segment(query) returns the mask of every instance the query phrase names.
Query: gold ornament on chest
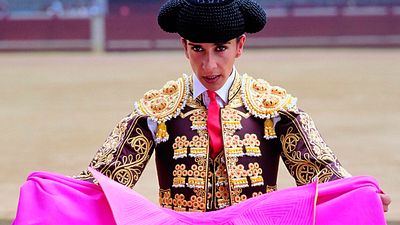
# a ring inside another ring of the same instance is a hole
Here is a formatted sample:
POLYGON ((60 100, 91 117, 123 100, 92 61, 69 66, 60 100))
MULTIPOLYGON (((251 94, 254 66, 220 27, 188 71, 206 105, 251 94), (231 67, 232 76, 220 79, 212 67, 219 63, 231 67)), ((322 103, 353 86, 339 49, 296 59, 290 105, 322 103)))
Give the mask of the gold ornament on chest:
POLYGON ((236 132, 238 130, 242 129, 241 121, 243 117, 247 119, 249 117, 249 113, 244 113, 238 110, 229 107, 229 105, 222 109, 221 110, 221 119, 223 135, 224 137, 229 136, 233 136, 236 132))
POLYGON ((179 137, 179 136, 175 138, 175 142, 173 144, 174 155, 173 157, 174 159, 183 158, 187 156, 187 153, 190 142, 188 141, 186 136, 183 136, 179 137))
POLYGON ((206 130, 207 128, 207 111, 203 109, 199 109, 201 110, 193 110, 193 113, 189 118, 192 123, 192 127, 191 125, 192 130, 206 130))

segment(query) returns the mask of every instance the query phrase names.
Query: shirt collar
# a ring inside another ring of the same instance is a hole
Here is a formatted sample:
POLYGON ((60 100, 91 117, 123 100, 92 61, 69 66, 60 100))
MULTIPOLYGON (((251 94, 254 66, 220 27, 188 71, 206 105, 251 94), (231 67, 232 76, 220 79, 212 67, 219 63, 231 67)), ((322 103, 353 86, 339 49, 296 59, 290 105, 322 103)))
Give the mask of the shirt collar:
MULTIPOLYGON (((228 102, 229 92, 229 90, 231 86, 234 81, 235 76, 236 72, 236 68, 234 66, 232 72, 229 76, 229 77, 225 83, 221 88, 216 91, 217 95, 226 103, 228 102)), ((195 74, 193 76, 193 99, 196 99, 198 96, 207 91, 207 88, 200 82, 195 74)))

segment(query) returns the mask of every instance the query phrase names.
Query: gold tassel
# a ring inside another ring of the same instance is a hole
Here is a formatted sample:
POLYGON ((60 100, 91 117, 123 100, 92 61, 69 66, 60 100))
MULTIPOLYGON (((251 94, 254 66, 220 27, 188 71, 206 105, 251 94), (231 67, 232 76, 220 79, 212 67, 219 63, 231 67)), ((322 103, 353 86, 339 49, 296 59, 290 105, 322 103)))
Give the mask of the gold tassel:
POLYGON ((162 141, 166 141, 169 137, 169 135, 167 131, 167 128, 165 122, 159 123, 157 127, 156 138, 162 141))
POLYGON ((274 128, 274 123, 272 119, 266 119, 264 123, 264 127, 265 137, 275 137, 276 135, 274 128))

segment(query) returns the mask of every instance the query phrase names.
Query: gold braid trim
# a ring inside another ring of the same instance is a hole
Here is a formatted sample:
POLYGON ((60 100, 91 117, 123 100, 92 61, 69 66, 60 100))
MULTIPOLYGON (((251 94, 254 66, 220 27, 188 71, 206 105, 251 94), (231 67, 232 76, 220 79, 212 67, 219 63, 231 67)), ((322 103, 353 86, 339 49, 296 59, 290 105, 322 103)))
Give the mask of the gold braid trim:
POLYGON ((290 119, 297 129, 297 133, 292 126, 287 130, 287 134, 280 137, 283 149, 283 153, 286 158, 285 164, 289 165, 289 169, 291 174, 296 177, 298 184, 305 184, 310 182, 316 175, 319 179, 319 182, 326 182, 334 175, 338 177, 349 177, 351 176, 339 163, 336 157, 330 148, 326 144, 320 135, 313 121, 309 115, 303 112, 298 112, 300 115, 300 121, 296 119, 293 115, 287 112, 281 111, 280 113, 290 119), (308 151, 302 153, 296 150, 297 143, 302 139, 308 151))
MULTIPOLYGON (((111 164, 110 167, 107 167, 101 170, 102 173, 114 180, 128 187, 132 188, 138 180, 145 166, 150 158, 150 152, 152 145, 152 141, 146 138, 141 129, 136 127, 132 126, 134 129, 130 131, 135 135, 128 135, 132 137, 125 140, 122 144, 120 148, 121 149, 126 144, 128 144, 133 153, 125 156, 119 157, 118 156, 118 160, 111 164)), ((121 150, 119 152, 121 155, 121 150)))
MULTIPOLYGON (((120 153, 118 153, 118 148, 124 137, 125 137, 128 126, 129 121, 135 118, 134 124, 136 123, 139 117, 136 113, 133 112, 127 116, 122 119, 116 126, 109 135, 106 140, 100 148, 96 153, 89 166, 95 169, 99 170, 104 167, 108 165, 115 160, 115 156, 120 153)), ((82 180, 93 180, 96 184, 96 180, 94 180, 93 175, 87 170, 83 170, 78 176, 74 176, 74 178, 82 180)))
MULTIPOLYGON (((133 187, 139 178, 144 168, 150 157, 151 149, 154 143, 146 137, 141 129, 135 125, 141 117, 133 113, 121 120, 108 137, 104 144, 97 152, 89 166, 95 169, 114 180, 128 187, 133 188, 133 187), (123 148, 127 145, 132 153, 132 154, 121 156, 123 148), (128 124, 132 119, 132 123, 128 128, 128 124)), ((93 180, 94 183, 98 183, 97 182, 89 171, 85 170, 79 175, 74 177, 83 180, 93 180)))

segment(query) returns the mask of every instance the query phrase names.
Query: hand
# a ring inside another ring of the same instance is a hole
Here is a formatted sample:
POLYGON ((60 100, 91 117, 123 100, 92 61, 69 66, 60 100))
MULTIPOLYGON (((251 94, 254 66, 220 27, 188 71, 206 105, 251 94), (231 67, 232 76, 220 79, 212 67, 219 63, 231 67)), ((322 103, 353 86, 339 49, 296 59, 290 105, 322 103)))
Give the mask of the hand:
POLYGON ((389 195, 384 193, 380 193, 379 195, 381 199, 384 211, 384 212, 388 212, 389 204, 391 203, 391 199, 389 195))

